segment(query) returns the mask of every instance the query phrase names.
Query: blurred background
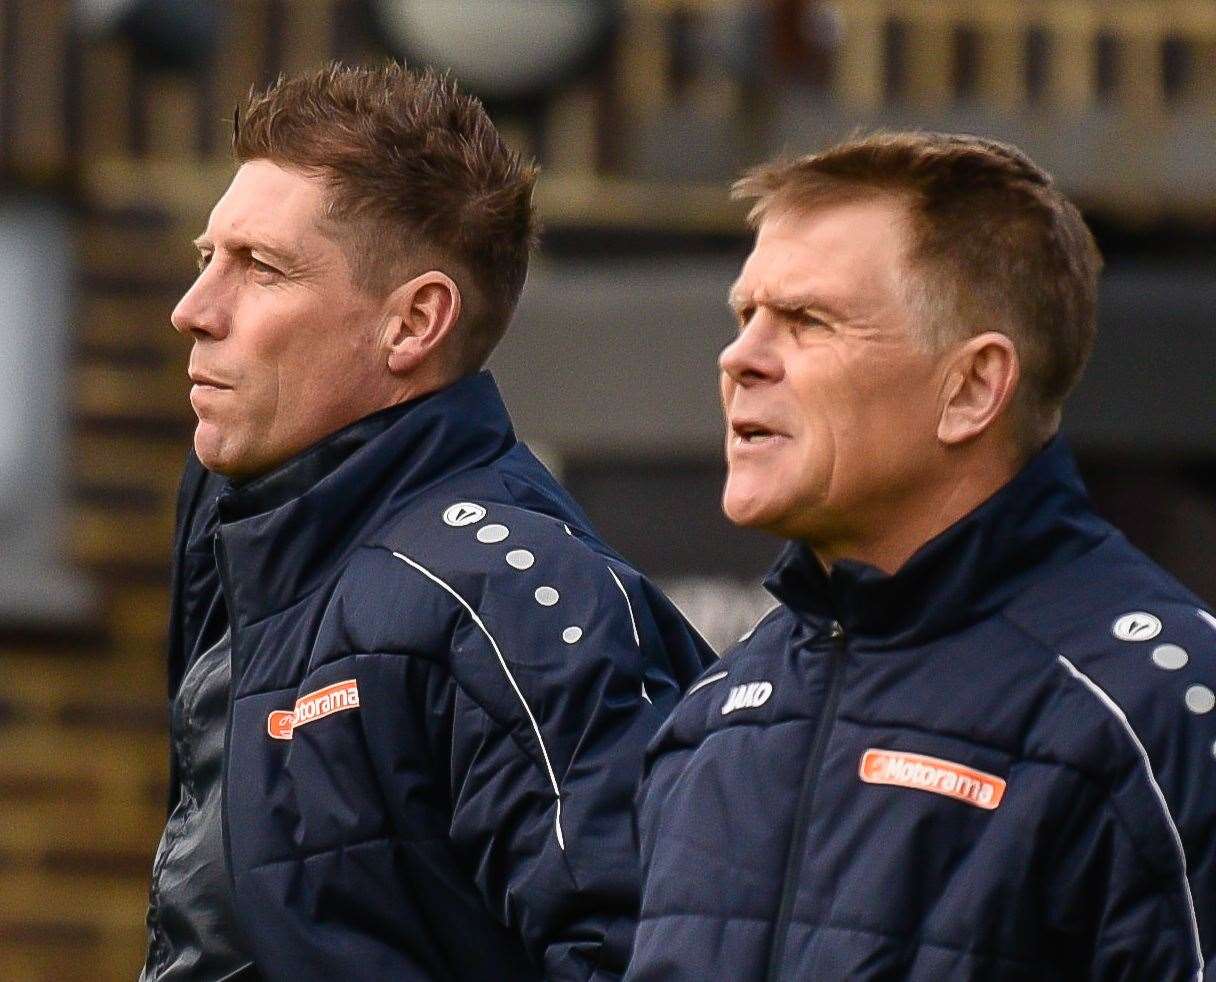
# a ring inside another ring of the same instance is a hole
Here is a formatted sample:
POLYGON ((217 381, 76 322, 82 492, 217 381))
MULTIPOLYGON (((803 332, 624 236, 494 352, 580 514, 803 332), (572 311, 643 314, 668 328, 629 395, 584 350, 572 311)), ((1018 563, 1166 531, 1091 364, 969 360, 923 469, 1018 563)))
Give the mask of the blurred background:
POLYGON ((508 137, 544 163, 537 199, 548 230, 513 328, 493 365, 522 433, 558 470, 610 541, 660 580, 715 644, 724 648, 769 605, 756 583, 777 544, 730 528, 717 513, 722 472, 714 358, 733 330, 723 299, 749 243, 726 185, 745 166, 782 150, 811 151, 860 127, 965 130, 1016 142, 1053 173, 1087 213, 1107 257, 1097 351, 1065 421, 1100 509, 1209 602, 1216 594, 1216 1, 1204 0, 272 0, 0 0, 0 979, 133 979, 143 959, 145 894, 167 789, 163 647, 174 489, 191 430, 183 341, 169 329, 168 314, 194 274, 191 240, 229 179, 231 108, 250 86, 331 60, 447 65, 485 101, 508 137))

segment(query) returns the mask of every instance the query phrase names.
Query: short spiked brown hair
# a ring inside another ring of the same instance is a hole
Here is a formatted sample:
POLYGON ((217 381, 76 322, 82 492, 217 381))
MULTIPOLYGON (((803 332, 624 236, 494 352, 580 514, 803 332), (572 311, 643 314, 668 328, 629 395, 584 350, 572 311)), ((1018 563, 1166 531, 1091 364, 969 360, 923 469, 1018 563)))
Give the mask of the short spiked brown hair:
POLYGON ((419 264, 444 263, 462 291, 461 361, 471 368, 482 364, 505 332, 522 290, 538 230, 531 197, 538 169, 506 146, 478 99, 461 91, 450 77, 428 69, 414 72, 392 62, 378 68, 330 66, 294 77, 281 77, 263 91, 253 91, 235 113, 233 145, 237 164, 260 159, 325 178, 329 193, 327 218, 345 243, 356 281, 367 290, 384 290, 419 264))
POLYGON ((752 169, 734 185, 734 197, 755 199, 749 219, 757 227, 771 211, 805 210, 886 193, 907 203, 912 227, 906 286, 922 327, 921 340, 934 350, 990 329, 1007 334, 1017 348, 1024 372, 1018 402, 1026 440, 1038 445, 1057 428, 1063 402, 1080 377, 1096 336, 1097 279, 1102 266, 1101 255, 1080 213, 1054 185, 1053 179, 1014 146, 974 136, 921 132, 880 132, 848 140, 819 154, 778 160, 752 169))

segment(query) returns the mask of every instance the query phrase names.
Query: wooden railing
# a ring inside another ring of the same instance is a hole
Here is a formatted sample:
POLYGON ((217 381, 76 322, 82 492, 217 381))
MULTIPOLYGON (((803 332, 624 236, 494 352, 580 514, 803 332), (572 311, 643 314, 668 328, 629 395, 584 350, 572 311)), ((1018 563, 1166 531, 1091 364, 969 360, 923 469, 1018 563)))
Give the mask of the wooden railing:
POLYGON ((1165 113, 1177 108, 1203 106, 1216 111, 1216 5, 1170 0, 1032 0, 1020 2, 941 0, 901 3, 872 0, 845 0, 838 5, 846 23, 837 85, 841 98, 854 105, 874 105, 885 97, 881 84, 892 77, 891 54, 897 51, 904 61, 898 93, 922 104, 939 104, 965 95, 980 103, 1011 109, 1028 105, 1074 113, 1098 105, 1129 113, 1165 113), (966 62, 970 92, 960 92, 961 63, 966 62), (899 42, 889 44, 892 28, 903 31, 899 42))
MULTIPOLYGON (((936 106, 963 99, 1007 109, 1031 105, 1074 113, 1096 105, 1137 113, 1165 113, 1184 108, 1199 108, 1216 114, 1216 4, 1201 0, 826 0, 803 5, 817 14, 806 19, 821 28, 820 46, 830 63, 830 94, 844 105, 866 110, 893 100, 936 106)), ((677 13, 707 20, 731 10, 765 6, 736 0, 638 0, 628 5, 632 27, 625 33, 626 69, 618 83, 636 105, 658 106, 672 98, 671 89, 662 84, 669 24, 677 13)))
MULTIPOLYGON (((1030 110, 1067 118, 1098 108, 1146 131, 1194 114, 1216 116, 1216 5, 1208 0, 836 0, 806 5, 820 36, 806 52, 824 63, 822 96, 858 114, 893 105, 941 108, 963 103, 1000 112, 1030 110)), ((195 174, 214 168, 226 172, 231 108, 250 85, 336 57, 355 61, 387 54, 347 0, 228 0, 211 69, 185 74, 147 70, 122 40, 79 41, 72 32, 69 0, 2 0, 0 22, 0 161, 8 175, 34 183, 65 182, 113 162, 189 163, 195 174)), ((570 179, 572 188, 554 188, 550 222, 586 212, 585 197, 621 201, 629 163, 598 145, 611 134, 643 126, 666 108, 686 104, 699 105, 716 126, 750 133, 786 77, 773 52, 784 41, 764 32, 764 24, 790 26, 773 12, 798 0, 627 0, 613 67, 554 95, 544 146, 530 148, 544 157, 553 186, 570 179), (676 71, 673 43, 678 23, 686 32, 728 16, 752 21, 761 43, 751 56, 761 64, 745 78, 736 77, 709 58, 676 71), (593 194, 587 180, 608 180, 612 194, 593 194)), ((504 123, 522 142, 527 133, 504 123)))

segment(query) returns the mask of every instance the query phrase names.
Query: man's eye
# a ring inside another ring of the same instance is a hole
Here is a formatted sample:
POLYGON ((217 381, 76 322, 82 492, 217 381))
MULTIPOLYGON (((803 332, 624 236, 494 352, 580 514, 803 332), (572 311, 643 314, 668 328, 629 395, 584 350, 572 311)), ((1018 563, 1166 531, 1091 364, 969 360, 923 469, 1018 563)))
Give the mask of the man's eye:
POLYGON ((253 269, 257 273, 270 276, 274 276, 279 274, 280 271, 255 257, 250 257, 250 262, 253 269))
POLYGON ((197 268, 200 273, 209 265, 211 256, 208 252, 207 254, 200 253, 197 258, 196 263, 197 268))

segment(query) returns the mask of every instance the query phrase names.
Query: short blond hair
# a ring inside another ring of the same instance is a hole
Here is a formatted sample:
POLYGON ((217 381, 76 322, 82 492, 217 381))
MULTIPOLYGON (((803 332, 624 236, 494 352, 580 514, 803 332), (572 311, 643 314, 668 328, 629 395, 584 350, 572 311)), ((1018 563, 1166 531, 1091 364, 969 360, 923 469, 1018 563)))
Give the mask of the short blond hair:
POLYGON ((918 132, 880 132, 848 140, 816 155, 778 159, 751 169, 733 187, 733 197, 755 200, 748 219, 755 228, 774 211, 807 210, 886 194, 907 203, 911 227, 907 276, 908 297, 924 327, 920 337, 933 351, 991 329, 1005 333, 1015 344, 1023 370, 1018 402, 1026 438, 1040 444, 1057 429, 1063 402, 1080 377, 1096 336, 1097 279, 1103 263, 1100 252, 1078 209, 1057 189, 1051 177, 1014 146, 974 136, 918 132))

